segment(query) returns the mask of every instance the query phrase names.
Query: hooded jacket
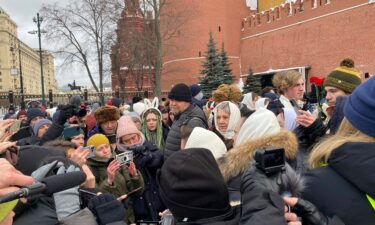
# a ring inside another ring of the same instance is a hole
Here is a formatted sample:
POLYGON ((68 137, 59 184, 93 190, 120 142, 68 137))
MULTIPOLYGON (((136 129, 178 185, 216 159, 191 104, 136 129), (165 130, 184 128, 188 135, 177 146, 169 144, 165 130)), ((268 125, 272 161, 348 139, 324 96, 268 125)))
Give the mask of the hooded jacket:
POLYGON ((302 179, 291 168, 287 166, 286 174, 282 176, 283 180, 283 184, 280 187, 276 182, 280 175, 280 172, 272 176, 268 177, 262 173, 262 172, 255 168, 253 157, 257 149, 266 148, 284 148, 286 160, 292 160, 296 157, 298 150, 298 144, 295 135, 289 131, 281 131, 270 136, 255 138, 246 140, 232 149, 222 158, 218 160, 219 167, 225 180, 227 183, 232 203, 237 203, 240 199, 239 189, 240 191, 241 175, 248 169, 254 171, 255 169, 257 175, 256 180, 269 190, 279 193, 286 191, 290 192, 295 196, 299 194, 302 191, 303 185, 302 179))
POLYGON ((191 128, 198 127, 206 128, 207 130, 208 126, 207 121, 204 112, 198 106, 191 104, 185 111, 180 114, 175 116, 175 120, 172 125, 168 134, 165 146, 164 155, 165 159, 167 158, 176 151, 180 150, 181 138, 181 126, 185 125, 191 128))
POLYGON ((375 216, 374 209, 367 198, 366 194, 374 199, 375 197, 375 143, 346 143, 335 150, 328 161, 328 166, 309 171, 305 174, 306 182, 306 188, 303 193, 303 197, 314 204, 324 213, 328 216, 336 215, 341 218, 346 225, 353 225, 357 224, 366 225, 374 224, 375 220, 375 216))

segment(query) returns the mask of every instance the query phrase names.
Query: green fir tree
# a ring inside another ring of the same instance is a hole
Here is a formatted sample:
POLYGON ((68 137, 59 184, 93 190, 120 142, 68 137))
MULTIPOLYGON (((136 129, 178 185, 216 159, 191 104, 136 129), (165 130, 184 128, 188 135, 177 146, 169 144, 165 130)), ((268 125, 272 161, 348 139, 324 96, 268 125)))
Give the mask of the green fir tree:
POLYGON ((262 93, 262 88, 261 83, 259 78, 254 75, 252 70, 253 69, 249 68, 249 73, 245 82, 245 84, 243 88, 243 92, 244 94, 246 93, 253 92, 258 94, 259 95, 263 94, 262 93))
POLYGON ((230 66, 227 55, 223 47, 221 54, 218 54, 214 40, 211 32, 209 35, 208 49, 205 55, 206 59, 202 65, 203 68, 200 73, 204 76, 200 80, 200 84, 203 91, 207 96, 211 96, 212 91, 216 90, 219 85, 224 84, 232 84, 232 76, 230 66))
POLYGON ((222 43, 222 47, 220 55, 220 64, 222 73, 221 80, 222 78, 222 83, 229 84, 231 84, 233 80, 232 70, 230 69, 230 65, 231 65, 228 61, 228 57, 224 47, 224 43, 222 43))

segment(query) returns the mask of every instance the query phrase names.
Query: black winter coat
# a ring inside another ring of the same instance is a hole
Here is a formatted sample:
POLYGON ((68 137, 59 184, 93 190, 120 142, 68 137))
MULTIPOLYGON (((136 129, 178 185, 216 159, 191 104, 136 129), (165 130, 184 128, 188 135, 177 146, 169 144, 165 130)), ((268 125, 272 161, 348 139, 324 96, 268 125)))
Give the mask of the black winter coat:
POLYGON ((135 196, 132 198, 134 211, 136 220, 153 221, 160 221, 159 212, 165 211, 165 207, 160 198, 159 193, 159 189, 156 180, 156 173, 158 169, 162 167, 163 161, 163 156, 161 152, 157 147, 157 146, 147 141, 142 145, 148 150, 143 154, 139 154, 134 156, 134 162, 137 168, 141 173, 144 180, 144 193, 140 196, 135 196))
POLYGON ((375 224, 375 210, 367 199, 366 194, 375 198, 375 143, 346 143, 334 151, 328 162, 328 166, 319 168, 306 173, 306 188, 303 194, 303 198, 313 203, 324 213, 329 216, 335 215, 341 218, 346 225, 371 225, 375 224))
POLYGON ((296 159, 290 162, 291 165, 297 172, 302 173, 306 171, 307 169, 307 163, 308 157, 313 147, 319 140, 321 138, 326 134, 327 128, 319 119, 316 119, 314 123, 308 127, 306 128, 300 125, 294 131, 298 139, 298 147, 299 151, 298 151, 296 159))
POLYGON ((261 188, 253 178, 252 173, 245 172, 241 179, 241 186, 242 204, 231 208, 231 210, 224 214, 216 217, 208 218, 195 221, 181 222, 175 223, 178 225, 268 225, 272 224, 283 225, 288 225, 284 217, 284 203, 280 196, 274 193, 261 188))
POLYGON ((168 134, 165 147, 164 154, 165 160, 172 154, 177 151, 181 149, 180 145, 181 143, 181 126, 185 125, 191 128, 200 127, 208 129, 207 121, 204 113, 202 109, 201 110, 198 106, 191 104, 185 111, 180 114, 175 116, 175 120, 172 125, 168 134))

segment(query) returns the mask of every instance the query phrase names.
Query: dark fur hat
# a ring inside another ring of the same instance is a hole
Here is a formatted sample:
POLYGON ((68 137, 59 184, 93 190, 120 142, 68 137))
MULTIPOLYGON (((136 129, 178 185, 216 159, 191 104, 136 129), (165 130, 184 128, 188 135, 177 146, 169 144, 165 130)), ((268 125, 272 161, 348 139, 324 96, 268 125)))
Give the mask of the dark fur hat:
POLYGON ((101 124, 108 121, 115 121, 119 120, 120 116, 120 112, 119 109, 113 106, 104 106, 97 109, 94 114, 96 121, 99 124, 101 124))

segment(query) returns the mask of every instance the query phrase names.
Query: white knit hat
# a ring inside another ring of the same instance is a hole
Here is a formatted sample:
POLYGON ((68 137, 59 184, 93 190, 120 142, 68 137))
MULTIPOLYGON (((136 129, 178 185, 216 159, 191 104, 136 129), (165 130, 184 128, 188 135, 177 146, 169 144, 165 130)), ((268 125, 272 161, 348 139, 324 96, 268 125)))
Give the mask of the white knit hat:
POLYGON ((256 138, 258 137, 269 136, 279 132, 280 130, 280 126, 276 117, 274 113, 264 108, 260 108, 255 112, 245 121, 240 130, 237 138, 235 143, 236 145, 241 144, 244 140, 256 138))
POLYGON ((213 132, 206 129, 199 127, 195 127, 197 128, 194 128, 187 141, 185 148, 203 148, 207 149, 212 152, 213 155, 216 160, 226 154, 227 150, 225 145, 223 141, 213 132))
POLYGON ((138 103, 133 104, 133 111, 137 113, 139 113, 137 114, 141 117, 143 112, 145 111, 147 107, 145 106, 147 105, 141 102, 136 102, 138 103))

